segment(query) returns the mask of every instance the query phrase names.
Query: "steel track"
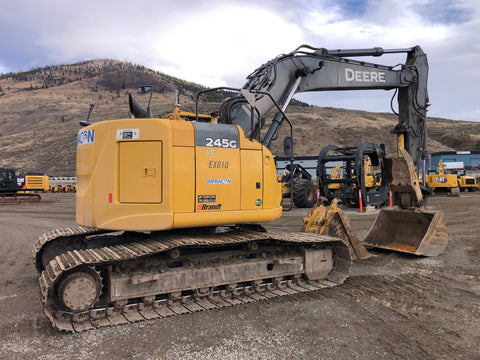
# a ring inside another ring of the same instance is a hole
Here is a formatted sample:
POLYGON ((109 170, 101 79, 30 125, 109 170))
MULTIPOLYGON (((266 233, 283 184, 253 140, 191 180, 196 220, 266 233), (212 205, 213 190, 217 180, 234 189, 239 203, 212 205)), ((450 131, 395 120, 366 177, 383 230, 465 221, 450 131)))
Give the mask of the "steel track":
MULTIPOLYGON (((348 246, 340 239, 328 236, 306 233, 273 234, 249 230, 241 230, 214 235, 198 235, 172 234, 143 239, 126 244, 116 245, 93 249, 68 251, 54 258, 42 272, 39 279, 41 298, 45 313, 56 328, 71 332, 78 332, 100 327, 123 324, 139 321, 166 317, 246 303, 281 296, 318 290, 339 285, 347 278, 351 267, 351 259, 348 246), (194 296, 189 293, 160 294, 156 297, 134 298, 124 302, 112 303, 79 312, 64 311, 56 299, 56 283, 66 274, 86 266, 97 268, 116 265, 123 262, 155 256, 175 248, 223 246, 244 244, 253 241, 267 241, 287 245, 319 245, 331 247, 334 254, 334 267, 325 280, 309 281, 297 274, 276 279, 264 279, 260 281, 216 288, 206 296, 194 296)), ((34 261, 38 261, 38 254, 45 244, 56 240, 70 237, 89 236, 105 232, 83 226, 56 230, 41 236, 34 248, 34 261)))

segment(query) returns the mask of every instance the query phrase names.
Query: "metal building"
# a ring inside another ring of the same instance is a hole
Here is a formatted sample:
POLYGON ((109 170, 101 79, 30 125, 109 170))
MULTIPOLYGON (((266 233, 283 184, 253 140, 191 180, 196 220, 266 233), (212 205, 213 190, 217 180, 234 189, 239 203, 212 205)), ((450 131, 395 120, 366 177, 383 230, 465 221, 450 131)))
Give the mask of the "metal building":
POLYGON ((444 151, 430 154, 429 158, 427 161, 427 168, 430 170, 436 170, 440 159, 443 163, 456 162, 462 162, 466 170, 475 170, 480 169, 480 151, 444 151))

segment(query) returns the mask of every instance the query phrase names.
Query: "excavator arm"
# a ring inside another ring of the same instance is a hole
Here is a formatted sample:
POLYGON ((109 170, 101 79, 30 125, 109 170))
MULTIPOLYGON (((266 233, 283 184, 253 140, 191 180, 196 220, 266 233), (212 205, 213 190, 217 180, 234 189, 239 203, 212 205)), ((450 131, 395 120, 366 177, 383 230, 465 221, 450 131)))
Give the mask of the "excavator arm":
MULTIPOLYGON (((398 123, 393 132, 403 136, 404 147, 413 159, 415 166, 420 165, 420 161, 426 156, 426 131, 425 122, 428 99, 427 87, 428 67, 426 55, 419 46, 405 49, 385 50, 381 48, 342 50, 329 50, 302 45, 291 53, 279 56, 261 66, 248 76, 239 96, 231 98, 223 103, 220 110, 220 122, 240 125, 246 134, 254 132, 268 112, 277 105, 284 110, 295 93, 338 90, 398 89, 398 123), (350 59, 350 57, 376 57, 393 53, 407 53, 407 58, 405 64, 389 66, 350 59)), ((279 112, 275 116, 273 121, 262 142, 268 147, 283 122, 283 115, 279 112)))

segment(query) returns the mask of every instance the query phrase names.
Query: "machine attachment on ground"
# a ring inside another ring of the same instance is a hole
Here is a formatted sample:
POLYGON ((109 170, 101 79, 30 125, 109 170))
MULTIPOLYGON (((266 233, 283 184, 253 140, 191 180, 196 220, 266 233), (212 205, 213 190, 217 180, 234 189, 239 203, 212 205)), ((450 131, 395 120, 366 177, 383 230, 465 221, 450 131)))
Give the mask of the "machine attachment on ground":
POLYGON ((442 211, 423 210, 385 209, 385 208, 380 211, 375 222, 363 240, 363 244, 366 246, 424 256, 436 256, 442 253, 446 248, 448 241, 448 235, 442 211))

